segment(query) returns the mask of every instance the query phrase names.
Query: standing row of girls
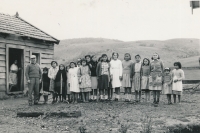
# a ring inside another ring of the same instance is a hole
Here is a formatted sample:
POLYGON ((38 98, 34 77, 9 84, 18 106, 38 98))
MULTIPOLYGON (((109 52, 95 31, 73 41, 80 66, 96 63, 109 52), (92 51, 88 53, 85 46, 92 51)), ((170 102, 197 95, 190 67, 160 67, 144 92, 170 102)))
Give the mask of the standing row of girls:
POLYGON ((87 102, 91 99, 97 100, 97 87, 99 90, 100 100, 110 100, 114 99, 117 102, 120 98, 120 88, 123 87, 125 91, 125 101, 131 101, 131 92, 134 91, 135 93, 135 101, 140 103, 141 99, 141 94, 143 90, 145 93, 145 99, 148 103, 150 100, 150 90, 153 94, 153 103, 158 104, 160 100, 160 95, 161 91, 167 95, 168 104, 171 104, 171 96, 173 93, 174 101, 176 103, 176 95, 178 95, 179 103, 181 98, 182 90, 182 81, 184 77, 184 73, 179 62, 174 62, 175 69, 171 72, 169 68, 164 68, 163 64, 158 54, 154 53, 152 57, 152 63, 148 58, 144 58, 141 62, 141 56, 136 54, 134 63, 131 59, 131 55, 128 53, 125 53, 123 62, 118 59, 119 55, 118 53, 114 52, 111 59, 109 60, 107 55, 103 54, 97 62, 96 56, 89 57, 90 55, 84 56, 86 57, 76 62, 71 62, 69 66, 65 71, 65 66, 62 64, 57 67, 58 65, 56 61, 51 62, 51 67, 48 72, 47 68, 44 69, 43 78, 43 88, 50 89, 44 95, 45 100, 51 91, 53 95, 53 102, 51 103, 56 103, 58 96, 60 101, 66 100, 66 95, 68 95, 68 100, 70 100, 72 94, 72 102, 77 103, 78 96, 83 102, 87 102), (113 96, 114 88, 116 94, 114 98, 113 96), (48 81, 48 77, 50 84, 48 87, 48 83, 44 83, 48 81))

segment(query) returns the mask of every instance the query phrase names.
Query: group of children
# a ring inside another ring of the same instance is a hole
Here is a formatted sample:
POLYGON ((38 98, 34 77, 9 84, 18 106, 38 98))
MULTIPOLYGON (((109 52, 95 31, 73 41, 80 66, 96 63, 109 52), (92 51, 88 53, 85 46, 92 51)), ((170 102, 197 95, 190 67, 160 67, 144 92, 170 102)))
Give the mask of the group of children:
POLYGON ((59 96, 59 102, 63 101, 68 102, 77 103, 79 98, 84 102, 89 102, 90 99, 95 100, 99 99, 100 101, 109 100, 107 101, 113 100, 118 101, 120 98, 120 88, 123 87, 125 94, 125 101, 127 102, 131 101, 132 92, 135 92, 135 102, 140 102, 141 100, 142 91, 146 92, 145 93, 145 98, 146 102, 150 102, 150 91, 153 95, 153 103, 158 105, 160 98, 160 93, 167 94, 168 104, 172 104, 171 99, 172 94, 174 98, 174 103, 176 103, 176 95, 178 95, 178 102, 180 102, 182 93, 182 81, 184 78, 184 73, 181 67, 181 62, 175 62, 174 65, 175 69, 171 72, 170 68, 164 68, 162 61, 160 60, 160 56, 156 53, 154 53, 151 59, 151 63, 149 58, 144 58, 142 62, 139 54, 135 55, 135 61, 131 61, 131 56, 128 52, 124 56, 124 60, 122 61, 118 59, 119 55, 118 53, 114 52, 110 61, 106 54, 102 54, 102 56, 97 60, 96 56, 85 55, 85 58, 78 60, 78 62, 70 62, 70 65, 65 67, 62 63, 58 67, 58 63, 55 61, 51 61, 51 67, 48 71, 47 67, 43 69, 43 78, 42 82, 43 94, 45 102, 46 104, 48 99, 48 95, 52 92, 53 98, 52 103, 56 103, 59 96), (114 91, 116 95, 113 95, 114 91))

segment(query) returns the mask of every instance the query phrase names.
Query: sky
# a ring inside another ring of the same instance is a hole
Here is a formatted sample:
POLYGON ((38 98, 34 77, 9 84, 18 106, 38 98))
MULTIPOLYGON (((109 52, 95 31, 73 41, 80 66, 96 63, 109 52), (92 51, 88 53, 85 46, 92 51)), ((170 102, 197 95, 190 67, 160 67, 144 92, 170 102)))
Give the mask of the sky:
POLYGON ((17 11, 20 17, 56 38, 60 40, 64 39, 81 38, 91 37, 96 38, 103 38, 116 39, 124 41, 149 40, 164 40, 176 38, 200 38, 200 8, 194 10, 192 15, 192 13, 189 0, 0 0, 0 13, 14 15, 17 11))

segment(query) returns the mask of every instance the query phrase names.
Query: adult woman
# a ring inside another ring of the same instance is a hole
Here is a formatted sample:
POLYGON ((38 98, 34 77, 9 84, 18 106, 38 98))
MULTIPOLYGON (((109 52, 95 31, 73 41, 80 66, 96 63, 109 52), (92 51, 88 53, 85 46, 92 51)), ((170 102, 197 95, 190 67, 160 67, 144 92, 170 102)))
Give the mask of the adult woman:
POLYGON ((157 104, 159 103, 160 93, 161 89, 162 91, 162 78, 163 68, 163 64, 161 60, 160 61, 160 56, 156 53, 154 53, 152 57, 152 61, 153 60, 150 65, 150 72, 151 78, 150 76, 149 87, 151 91, 152 89, 153 94, 154 102, 152 103, 157 104))
POLYGON ((18 79, 17 74, 20 69, 20 67, 19 69, 17 65, 18 61, 16 59, 12 65, 11 65, 10 69, 9 80, 9 84, 11 85, 10 88, 11 91, 12 87, 17 85, 18 81, 18 79))

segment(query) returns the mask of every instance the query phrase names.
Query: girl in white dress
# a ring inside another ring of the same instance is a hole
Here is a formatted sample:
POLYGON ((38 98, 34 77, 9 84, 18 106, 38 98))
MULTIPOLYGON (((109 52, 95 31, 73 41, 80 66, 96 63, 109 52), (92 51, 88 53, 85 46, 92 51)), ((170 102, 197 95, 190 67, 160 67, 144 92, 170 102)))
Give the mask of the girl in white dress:
POLYGON ((77 103, 78 95, 79 91, 80 93, 79 82, 80 74, 78 73, 80 73, 79 69, 81 68, 77 67, 76 68, 76 64, 75 62, 71 62, 70 65, 69 73, 68 77, 69 75, 68 81, 69 79, 69 84, 70 90, 72 94, 73 100, 72 98, 72 103, 77 103))
POLYGON ((172 72, 173 81, 172 88, 172 92, 174 100, 174 103, 176 103, 176 95, 178 95, 178 101, 180 104, 181 100, 182 90, 183 90, 182 81, 185 77, 184 75, 184 71, 180 68, 182 67, 180 62, 175 62, 174 65, 175 68, 172 72))
POLYGON ((110 71, 112 86, 113 89, 115 89, 116 96, 115 100, 118 101, 120 98, 120 87, 123 85, 121 84, 122 78, 122 70, 123 72, 122 67, 122 63, 118 58, 119 54, 115 52, 112 54, 112 59, 110 63, 110 71))

